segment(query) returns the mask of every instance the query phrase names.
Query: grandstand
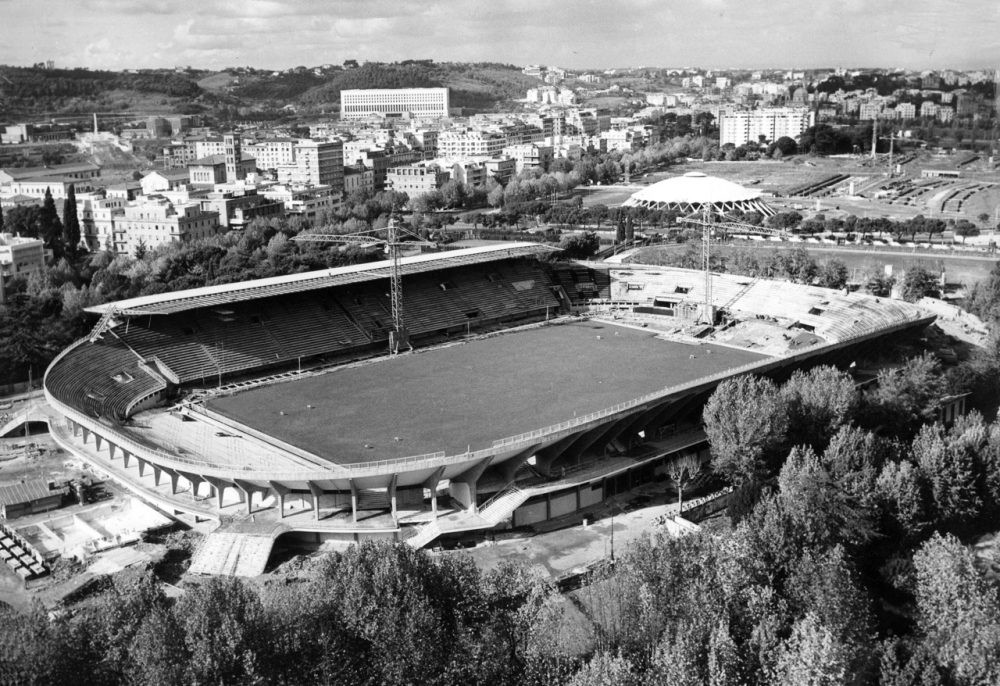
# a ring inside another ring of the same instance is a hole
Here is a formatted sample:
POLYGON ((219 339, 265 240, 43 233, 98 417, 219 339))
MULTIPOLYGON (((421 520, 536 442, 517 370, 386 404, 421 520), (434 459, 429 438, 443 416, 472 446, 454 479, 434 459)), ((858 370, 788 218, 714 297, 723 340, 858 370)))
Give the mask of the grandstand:
POLYGON ((696 325, 687 316, 706 300, 702 272, 662 267, 543 260, 552 249, 532 242, 502 244, 402 258, 407 323, 416 351, 385 357, 389 316, 387 263, 382 262, 137 298, 92 308, 102 320, 94 333, 66 349, 46 371, 45 398, 61 417, 51 432, 58 443, 175 512, 240 522, 252 517, 270 533, 247 548, 223 534, 198 559, 202 571, 256 570, 279 521, 283 532, 349 540, 378 535, 410 539, 415 546, 429 544, 439 536, 513 523, 520 526, 583 509, 649 478, 682 451, 705 451, 700 408, 719 382, 736 374, 756 373, 779 377, 818 363, 848 363, 873 341, 920 329, 934 319, 913 305, 857 294, 730 275, 711 275, 712 299, 721 315, 718 327, 696 325))

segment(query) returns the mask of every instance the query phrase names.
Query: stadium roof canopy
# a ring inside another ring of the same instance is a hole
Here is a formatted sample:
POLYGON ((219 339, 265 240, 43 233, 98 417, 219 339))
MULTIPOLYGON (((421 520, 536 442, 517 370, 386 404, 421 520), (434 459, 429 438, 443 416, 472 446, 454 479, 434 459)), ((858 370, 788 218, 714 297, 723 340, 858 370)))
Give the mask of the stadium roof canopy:
POLYGON ((748 189, 726 180, 699 172, 690 172, 680 176, 666 179, 634 193, 623 205, 627 207, 645 207, 658 210, 675 210, 687 213, 700 211, 707 205, 719 212, 729 212, 733 211, 748 212, 755 211, 768 216, 775 214, 774 210, 769 207, 761 200, 759 191, 748 189))
MULTIPOLYGON (((390 260, 381 261, 248 281, 185 290, 172 293, 165 293, 128 299, 87 308, 88 312, 103 314, 110 309, 121 315, 146 315, 169 314, 189 310, 263 298, 321 289, 342 285, 390 278, 390 260)), ((514 242, 449 251, 423 254, 401 258, 400 267, 402 276, 454 267, 485 263, 510 258, 534 256, 559 250, 554 247, 538 243, 514 242)))

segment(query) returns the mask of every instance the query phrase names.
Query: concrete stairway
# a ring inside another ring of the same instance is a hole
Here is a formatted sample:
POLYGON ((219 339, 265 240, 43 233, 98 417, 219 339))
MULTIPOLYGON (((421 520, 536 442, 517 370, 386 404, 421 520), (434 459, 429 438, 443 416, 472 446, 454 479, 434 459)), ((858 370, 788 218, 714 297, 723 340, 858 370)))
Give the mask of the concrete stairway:
POLYGON ((206 537, 194 554, 191 565, 188 571, 193 574, 226 575, 246 577, 254 577, 263 573, 274 542, 273 537, 229 532, 213 532, 206 537))

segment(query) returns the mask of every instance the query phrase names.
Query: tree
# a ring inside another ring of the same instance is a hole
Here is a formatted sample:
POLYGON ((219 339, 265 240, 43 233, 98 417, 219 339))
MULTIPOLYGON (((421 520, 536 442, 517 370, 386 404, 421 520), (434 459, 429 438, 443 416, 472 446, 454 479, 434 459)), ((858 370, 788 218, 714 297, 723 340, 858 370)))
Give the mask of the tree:
POLYGON ((705 406, 703 414, 706 432, 711 446, 713 470, 724 475, 735 484, 765 478, 774 472, 780 459, 787 431, 787 417, 783 398, 773 382, 763 377, 745 375, 724 380, 711 395, 705 406))
POLYGON ((792 449, 779 474, 779 502, 792 521, 798 534, 806 545, 825 547, 841 543, 857 546, 873 537, 874 531, 869 513, 861 505, 858 499, 840 487, 818 456, 809 448, 797 447, 792 449))
POLYGON ((571 234, 564 237, 560 243, 559 247, 567 258, 576 259, 586 259, 593 256, 600 247, 599 239, 595 232, 585 232, 582 234, 571 234))
POLYGON ((919 627, 939 665, 949 670, 964 683, 981 684, 1000 684, 1000 602, 996 586, 976 567, 974 555, 955 538, 935 533, 912 557, 916 575, 916 595, 919 627))
POLYGON ((819 269, 817 276, 817 282, 819 286, 835 289, 842 289, 847 285, 848 277, 848 270, 846 264, 838 259, 834 258, 825 262, 819 269))
POLYGON ((838 686, 847 682, 850 660, 850 651, 815 614, 810 613, 794 624, 791 635, 782 645, 779 651, 775 673, 772 683, 778 683, 790 686, 838 686))
POLYGON ((976 226, 967 220, 962 219, 955 223, 954 231, 955 235, 960 236, 964 244, 966 237, 974 237, 980 235, 980 229, 976 226))
POLYGON ((41 210, 38 217, 39 232, 37 236, 44 241, 46 247, 52 250, 57 259, 63 255, 63 245, 62 238, 63 230, 50 189, 46 188, 45 194, 41 210))
POLYGON ((68 189, 67 196, 64 202, 63 217, 63 241, 67 252, 71 255, 75 255, 79 249, 81 237, 80 225, 77 212, 77 207, 75 191, 75 184, 70 184, 68 189))
POLYGON ((982 502, 976 486, 980 473, 976 463, 976 446, 965 440, 958 439, 952 432, 946 432, 941 424, 923 426, 912 442, 913 458, 928 482, 936 516, 942 526, 957 527, 974 519, 981 512, 982 502))
POLYGON ((890 461, 885 464, 877 480, 877 492, 884 505, 887 514, 893 523, 893 532, 902 538, 919 538, 929 522, 929 510, 928 497, 925 492, 923 477, 918 468, 910 461, 904 460, 899 462, 890 461))
POLYGON ((678 514, 682 514, 682 508, 683 504, 682 500, 683 488, 699 474, 703 466, 696 453, 687 453, 673 459, 668 466, 667 470, 667 474, 677 487, 678 514))
POLYGON ((768 147, 768 155, 775 157, 783 157, 795 154, 798 150, 798 146, 795 140, 787 136, 781 136, 768 147))
POLYGON ((467 193, 464 184, 459 181, 453 179, 448 181, 441 187, 440 191, 442 198, 443 207, 448 208, 461 208, 464 204, 467 197, 467 193))
POLYGON ((859 398, 853 380, 848 374, 830 366, 820 366, 805 372, 796 370, 780 390, 788 416, 788 443, 808 445, 822 451, 839 428, 851 420, 858 406, 859 398))
POLYGON ((920 356, 908 359, 903 366, 895 369, 884 369, 880 371, 874 388, 865 395, 865 402, 870 409, 860 415, 874 427, 879 427, 909 441, 923 424, 934 421, 936 417, 940 399, 944 396, 946 389, 939 360, 928 352, 920 356))
POLYGON ((4 233, 4 219, 2 206, 0 206, 0 233, 4 233))
POLYGON ((241 579, 228 577, 213 577, 201 585, 188 591, 175 606, 175 614, 184 633, 186 650, 190 655, 190 667, 191 681, 198 683, 248 683, 258 678, 262 664, 262 654, 267 643, 262 607, 256 592, 241 579))

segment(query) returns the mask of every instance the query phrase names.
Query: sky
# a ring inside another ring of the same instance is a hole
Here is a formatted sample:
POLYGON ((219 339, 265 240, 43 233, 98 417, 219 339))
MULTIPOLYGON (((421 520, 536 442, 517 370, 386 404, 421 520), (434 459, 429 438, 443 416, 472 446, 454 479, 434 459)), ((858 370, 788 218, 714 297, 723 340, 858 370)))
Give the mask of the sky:
POLYGON ((1000 3, 996 0, 167 0, 0 0, 0 63, 22 65, 53 59, 57 67, 130 68, 189 66, 210 69, 237 66, 278 69, 341 63, 347 59, 378 61, 422 59, 556 65, 575 70, 635 66, 726 68, 852 67, 871 66, 923 69, 1000 68, 1000 3))

